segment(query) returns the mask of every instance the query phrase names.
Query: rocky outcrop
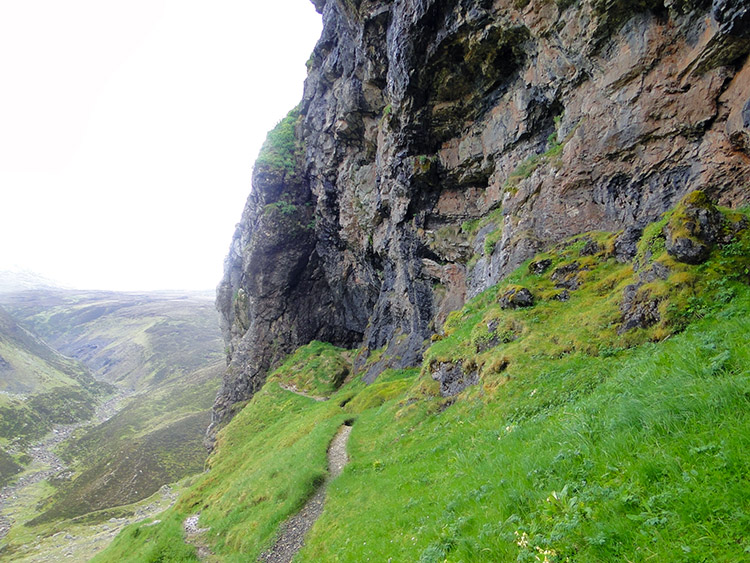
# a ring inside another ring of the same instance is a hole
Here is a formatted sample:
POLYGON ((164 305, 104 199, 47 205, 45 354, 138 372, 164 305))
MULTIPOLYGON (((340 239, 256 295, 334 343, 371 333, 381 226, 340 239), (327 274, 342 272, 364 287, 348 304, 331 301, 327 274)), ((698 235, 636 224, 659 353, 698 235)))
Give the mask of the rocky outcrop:
POLYGON ((721 213, 708 198, 704 192, 697 191, 688 195, 675 210, 665 228, 665 248, 669 255, 679 262, 690 264, 700 264, 708 258, 713 244, 718 240, 724 219, 721 213))
MULTIPOLYGON (((296 154, 293 173, 277 173, 256 164, 253 188, 227 260, 226 275, 217 293, 231 365, 213 417, 217 424, 226 419, 233 403, 247 399, 261 384, 268 369, 291 349, 313 337, 363 349, 358 368, 372 349, 387 348, 368 379, 384 368, 418 363, 426 341, 449 310, 497 282, 526 259, 568 237, 591 230, 624 231, 614 250, 619 260, 632 260, 638 231, 694 189, 702 189, 723 206, 749 201, 750 85, 748 8, 743 0, 582 0, 575 2, 484 0, 315 0, 325 27, 313 54, 295 128, 296 154), (265 208, 279 202, 295 205, 295 212, 282 216, 265 208)), ((570 271, 560 287, 574 289, 575 273, 570 271)))
POLYGON ((442 362, 435 366, 432 372, 432 378, 440 383, 440 394, 444 397, 454 396, 469 387, 478 384, 479 380, 479 374, 476 366, 464 366, 460 363, 450 363, 442 362))
POLYGON ((530 307, 534 305, 534 296, 528 289, 520 286, 509 286, 498 301, 502 309, 513 309, 530 307))
MULTIPOLYGON (((209 446, 221 423, 232 417, 234 405, 248 399, 262 386, 269 369, 296 348, 315 339, 353 346, 361 341, 367 319, 334 294, 316 248, 317 238, 324 235, 316 230, 312 193, 305 175, 303 155, 295 131, 299 115, 295 110, 271 133, 254 169, 252 190, 240 222, 237 226, 225 265, 225 275, 217 290, 217 306, 220 312, 222 333, 226 342, 228 368, 214 406, 208 437, 209 446)), ((359 306, 355 293, 350 299, 359 306)))

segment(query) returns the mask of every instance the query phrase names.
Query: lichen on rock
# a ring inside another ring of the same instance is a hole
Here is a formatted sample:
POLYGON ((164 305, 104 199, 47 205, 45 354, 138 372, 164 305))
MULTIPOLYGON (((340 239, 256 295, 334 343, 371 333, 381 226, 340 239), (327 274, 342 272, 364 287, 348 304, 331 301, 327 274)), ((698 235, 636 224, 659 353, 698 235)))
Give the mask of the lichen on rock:
POLYGON ((520 286, 512 285, 503 290, 501 297, 499 299, 500 306, 504 309, 510 309, 530 307, 534 305, 534 297, 530 290, 520 286))
POLYGON ((479 374, 476 366, 465 366, 460 363, 454 363, 442 362, 437 365, 432 373, 432 378, 440 383, 440 394, 444 397, 450 397, 458 394, 469 387, 479 383, 479 374))

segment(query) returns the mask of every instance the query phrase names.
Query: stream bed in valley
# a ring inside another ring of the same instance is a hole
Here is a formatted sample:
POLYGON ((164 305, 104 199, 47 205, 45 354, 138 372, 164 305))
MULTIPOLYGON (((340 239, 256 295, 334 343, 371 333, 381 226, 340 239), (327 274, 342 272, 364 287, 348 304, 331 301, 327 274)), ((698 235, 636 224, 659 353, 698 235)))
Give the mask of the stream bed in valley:
MULTIPOLYGON (((95 414, 89 421, 67 425, 55 425, 50 433, 41 440, 26 447, 24 451, 32 460, 24 471, 9 484, 0 489, 0 542, 6 537, 16 523, 23 523, 43 499, 52 491, 45 482, 53 477, 67 477, 71 471, 55 451, 80 428, 101 424, 116 414, 122 407, 123 403, 132 393, 123 391, 97 407, 95 414)), ((132 516, 109 519, 105 522, 84 525, 71 523, 69 529, 64 523, 61 530, 49 536, 37 536, 24 545, 14 549, 12 561, 57 561, 61 559, 85 561, 99 550, 104 548, 125 525, 152 516, 165 509, 173 503, 177 496, 170 486, 164 486, 157 494, 134 505, 132 516)), ((22 450, 9 450, 15 454, 22 450)), ((0 557, 4 547, 0 544, 0 557)))

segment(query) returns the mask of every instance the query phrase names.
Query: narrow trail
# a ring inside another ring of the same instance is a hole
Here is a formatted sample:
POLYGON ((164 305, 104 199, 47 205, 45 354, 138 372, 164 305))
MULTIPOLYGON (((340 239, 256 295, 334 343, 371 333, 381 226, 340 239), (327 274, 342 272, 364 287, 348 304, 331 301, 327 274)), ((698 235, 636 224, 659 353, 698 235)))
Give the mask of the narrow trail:
POLYGON ((298 390, 295 386, 291 385, 287 385, 279 382, 279 387, 285 390, 304 397, 312 399, 319 402, 326 401, 330 398, 328 397, 311 395, 302 391, 298 390))
POLYGON ((185 519, 183 523, 184 537, 185 542, 195 547, 200 561, 211 561, 214 556, 210 548, 202 538, 202 535, 210 530, 209 528, 199 528, 198 524, 200 512, 185 519))
MULTIPOLYGON (((66 425, 55 425, 50 433, 41 440, 27 447, 25 453, 31 457, 32 461, 29 467, 40 466, 40 470, 22 475, 12 483, 0 489, 0 541, 6 536, 14 522, 12 515, 7 514, 9 502, 17 499, 20 493, 26 488, 57 475, 64 476, 67 466, 54 452, 57 446, 69 438, 79 428, 104 422, 118 412, 119 403, 131 393, 124 392, 119 394, 98 406, 93 417, 88 421, 66 425)), ((12 454, 19 453, 10 447, 7 451, 12 454)))
POLYGON ((322 512, 324 503, 327 486, 331 481, 340 475, 348 461, 346 447, 352 427, 348 425, 343 425, 332 440, 328 452, 328 459, 329 475, 325 481, 299 512, 282 525, 279 537, 273 547, 261 555, 258 560, 267 563, 289 563, 304 544, 304 538, 322 512))

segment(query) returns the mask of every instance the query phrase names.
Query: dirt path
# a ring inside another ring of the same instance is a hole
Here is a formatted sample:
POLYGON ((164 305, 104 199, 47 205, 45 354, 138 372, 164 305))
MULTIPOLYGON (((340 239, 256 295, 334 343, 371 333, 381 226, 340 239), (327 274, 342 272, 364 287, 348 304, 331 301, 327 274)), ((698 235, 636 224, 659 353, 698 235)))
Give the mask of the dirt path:
POLYGON ((187 517, 183 523, 184 536, 185 542, 195 547, 200 561, 212 561, 213 554, 210 548, 203 539, 202 535, 210 530, 209 528, 199 528, 198 524, 200 513, 187 517))
POLYGON ((328 455, 329 476, 299 512, 282 525, 279 537, 273 547, 261 555, 258 560, 267 563, 289 563, 304 544, 304 538, 322 512, 324 503, 327 486, 331 481, 340 475, 348 461, 346 447, 352 426, 343 425, 339 430, 329 446, 328 455))
MULTIPOLYGON (((38 471, 21 475, 18 479, 0 490, 0 541, 6 536, 14 522, 12 515, 7 514, 10 501, 15 500, 24 489, 56 475, 63 476, 67 468, 63 462, 54 452, 58 445, 65 441, 79 428, 104 422, 113 416, 119 409, 119 403, 130 394, 121 393, 98 406, 94 415, 89 421, 67 425, 55 425, 52 431, 40 441, 32 444, 27 448, 25 453, 31 457, 33 461, 29 464, 29 468, 40 467, 38 471)), ((18 452, 8 448, 9 453, 14 454, 18 452)))
POLYGON ((329 397, 317 396, 311 395, 299 390, 293 385, 287 385, 279 382, 279 387, 285 390, 307 398, 309 398, 319 402, 326 401, 330 398, 329 397))

